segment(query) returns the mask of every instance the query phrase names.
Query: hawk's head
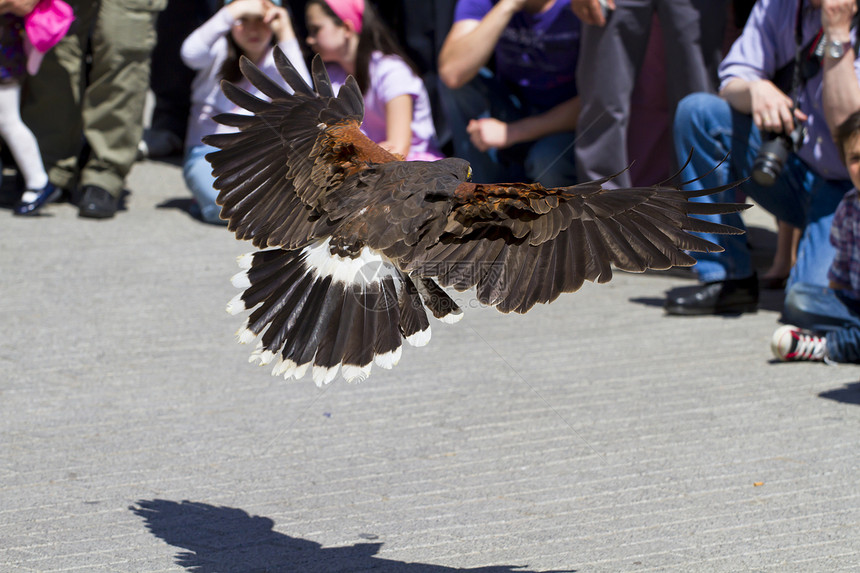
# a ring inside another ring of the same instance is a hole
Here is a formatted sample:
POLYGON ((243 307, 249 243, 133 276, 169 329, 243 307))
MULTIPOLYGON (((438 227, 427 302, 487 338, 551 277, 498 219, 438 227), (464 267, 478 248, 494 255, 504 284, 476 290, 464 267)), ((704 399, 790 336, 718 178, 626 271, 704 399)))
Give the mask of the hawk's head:
POLYGON ((453 157, 449 158, 445 158, 435 162, 436 165, 440 171, 446 172, 450 172, 453 176, 462 181, 471 181, 472 170, 469 164, 469 162, 460 158, 453 157))

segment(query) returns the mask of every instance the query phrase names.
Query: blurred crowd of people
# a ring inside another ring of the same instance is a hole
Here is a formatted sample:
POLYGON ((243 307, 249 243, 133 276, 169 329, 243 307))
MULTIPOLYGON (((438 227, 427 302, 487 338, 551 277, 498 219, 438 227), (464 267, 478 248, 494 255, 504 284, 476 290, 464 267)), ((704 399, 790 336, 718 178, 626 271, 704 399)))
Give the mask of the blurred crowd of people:
MULTIPOLYGON (((761 289, 785 289, 785 325, 773 333, 772 350, 778 359, 860 362, 860 219, 857 194, 860 175, 860 61, 856 48, 858 0, 425 0, 0 0, 0 135, 18 168, 21 197, 11 209, 16 216, 37 215, 46 205, 66 197, 84 218, 111 218, 120 207, 125 178, 137 158, 180 157, 197 217, 209 223, 222 223, 203 135, 233 129, 212 119, 219 113, 237 111, 219 89, 222 78, 262 97, 241 75, 238 59, 243 55, 277 79, 273 51, 278 46, 307 80, 309 56, 319 53, 336 88, 352 74, 366 97, 365 134, 406 160, 433 160, 452 154, 469 160, 476 182, 531 181, 552 187, 607 177, 606 186, 627 187, 657 184, 676 172, 689 189, 719 187, 743 179, 741 186, 695 200, 729 202, 749 197, 777 218, 779 233, 773 266, 759 278, 743 235, 709 235, 723 251, 696 254, 699 285, 670 291, 664 304, 667 315, 738 314, 757 310, 761 289), (144 131, 144 105, 149 87, 156 98, 150 126, 144 131)), ((711 222, 745 228, 740 215, 714 215, 711 222)))

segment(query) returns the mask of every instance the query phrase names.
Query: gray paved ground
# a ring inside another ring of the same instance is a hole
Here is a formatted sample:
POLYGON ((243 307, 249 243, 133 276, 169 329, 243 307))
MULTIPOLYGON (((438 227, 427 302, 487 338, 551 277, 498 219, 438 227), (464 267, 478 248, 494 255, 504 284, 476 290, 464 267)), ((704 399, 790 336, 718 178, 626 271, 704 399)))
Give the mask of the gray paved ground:
MULTIPOLYGON (((767 310, 740 318, 667 319, 658 305, 665 291, 690 279, 620 274, 610 285, 588 287, 519 318, 473 307, 459 325, 437 325, 429 347, 405 350, 400 366, 353 387, 339 381, 320 391, 309 380, 287 383, 246 362, 249 350, 232 338, 241 318, 225 314, 236 256, 250 249, 220 228, 199 224, 180 209, 185 195, 178 168, 164 163, 142 163, 131 173, 126 212, 107 222, 79 220, 70 205, 51 205, 39 219, 18 219, 0 210, 0 327, 0 571, 378 571, 436 573, 447 571, 831 571, 860 569, 860 387, 857 367, 771 363, 768 342, 777 320, 778 301, 767 300, 767 310)), ((770 218, 752 213, 766 228, 770 218)), ((769 238, 765 228, 752 237, 769 238)))

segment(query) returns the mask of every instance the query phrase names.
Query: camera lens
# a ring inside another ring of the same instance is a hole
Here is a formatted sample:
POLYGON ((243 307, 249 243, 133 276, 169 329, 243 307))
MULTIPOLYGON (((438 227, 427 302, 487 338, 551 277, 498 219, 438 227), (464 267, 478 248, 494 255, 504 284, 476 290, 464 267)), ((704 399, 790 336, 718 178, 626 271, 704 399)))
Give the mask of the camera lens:
POLYGON ((752 170, 752 177, 755 182, 762 186, 772 186, 779 177, 781 173, 788 155, 791 142, 784 137, 776 137, 762 145, 754 162, 752 170))

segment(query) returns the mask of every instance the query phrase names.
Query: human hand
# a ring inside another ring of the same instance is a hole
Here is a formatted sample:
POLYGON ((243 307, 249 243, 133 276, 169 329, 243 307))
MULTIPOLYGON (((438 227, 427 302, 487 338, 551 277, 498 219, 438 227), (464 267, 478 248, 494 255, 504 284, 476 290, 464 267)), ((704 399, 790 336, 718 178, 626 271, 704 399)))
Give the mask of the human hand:
POLYGON ((12 14, 23 17, 31 13, 37 4, 38 4, 39 0, 0 0, 0 14, 12 13, 12 14))
POLYGON ((807 115, 796 109, 792 115, 792 100, 769 80, 759 80, 750 83, 749 88, 750 92, 751 112, 755 124, 760 130, 778 133, 790 133, 794 128, 794 120, 807 121, 807 115))
POLYGON ((278 42, 282 43, 295 37, 289 13, 285 8, 277 6, 270 2, 267 2, 266 12, 263 18, 264 22, 268 25, 276 37, 278 42))
POLYGON ((856 0, 822 0, 821 9, 821 15, 822 27, 829 40, 833 40, 847 42, 850 40, 850 29, 852 20, 854 15, 857 11, 857 4, 856 0))
POLYGON ((236 0, 226 6, 232 17, 237 20, 245 18, 250 19, 259 18, 263 18, 266 12, 266 5, 270 3, 265 0, 236 0))
MULTIPOLYGON (((571 0, 571 8, 574 13, 583 23, 602 27, 606 24, 606 20, 604 16, 603 9, 599 0, 571 0)), ((616 10, 615 0, 605 0, 609 10, 616 10)))
POLYGON ((482 152, 484 152, 491 148, 504 148, 510 145, 508 134, 508 124, 497 119, 493 118, 472 119, 467 126, 467 132, 473 145, 482 152))

